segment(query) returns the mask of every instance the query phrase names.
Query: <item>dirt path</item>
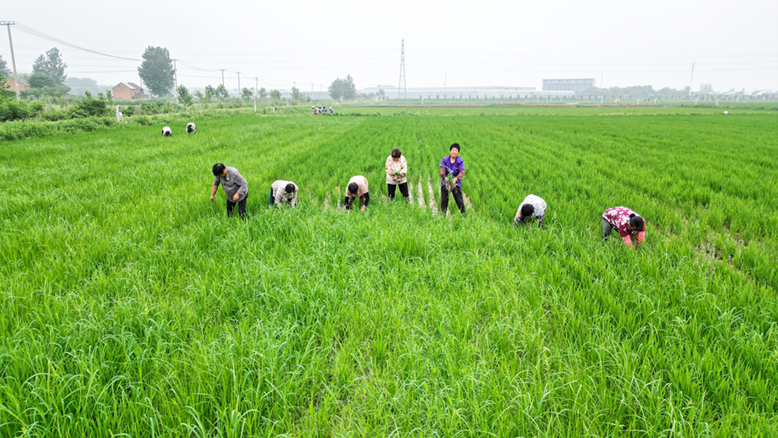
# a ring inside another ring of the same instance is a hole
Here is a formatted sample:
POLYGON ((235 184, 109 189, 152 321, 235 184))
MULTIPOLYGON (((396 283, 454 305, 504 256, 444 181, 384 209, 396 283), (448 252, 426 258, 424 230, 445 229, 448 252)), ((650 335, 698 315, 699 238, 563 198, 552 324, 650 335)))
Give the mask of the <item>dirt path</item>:
POLYGON ((417 186, 417 195, 418 203, 420 207, 424 208, 426 207, 424 198, 423 193, 423 184, 421 175, 420 174, 419 179, 417 186))
POLYGON ((438 211, 438 207, 437 207, 435 199, 433 186, 431 181, 431 177, 428 177, 428 181, 427 182, 429 197, 430 197, 429 202, 429 206, 433 213, 437 213, 438 211))

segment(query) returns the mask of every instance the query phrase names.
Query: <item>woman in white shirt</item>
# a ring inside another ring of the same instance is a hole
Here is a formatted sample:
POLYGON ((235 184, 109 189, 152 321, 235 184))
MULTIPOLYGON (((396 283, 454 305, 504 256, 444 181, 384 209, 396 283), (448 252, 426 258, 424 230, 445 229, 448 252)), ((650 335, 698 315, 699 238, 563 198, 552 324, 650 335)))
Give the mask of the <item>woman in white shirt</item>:
POLYGON ((409 202, 409 195, 406 177, 407 175, 407 163, 405 158, 399 148, 393 148, 390 156, 386 160, 385 164, 386 172, 386 179, 388 190, 388 196, 390 200, 393 200, 395 196, 396 190, 399 187, 401 193, 405 200, 409 202))

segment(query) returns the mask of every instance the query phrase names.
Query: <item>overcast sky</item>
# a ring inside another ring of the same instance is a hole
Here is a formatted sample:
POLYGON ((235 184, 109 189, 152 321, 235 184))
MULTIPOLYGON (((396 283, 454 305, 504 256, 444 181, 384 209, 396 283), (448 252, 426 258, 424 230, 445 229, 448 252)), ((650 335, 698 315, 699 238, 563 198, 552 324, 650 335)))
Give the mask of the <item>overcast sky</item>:
MULTIPOLYGON (((0 20, 10 20, 71 44, 120 57, 140 58, 147 45, 168 47, 172 58, 180 59, 177 81, 191 87, 221 84, 221 69, 225 69, 225 86, 237 88, 237 72, 241 71, 241 87, 252 87, 257 76, 261 87, 289 89, 294 82, 302 91, 325 89, 336 78, 351 75, 359 88, 382 84, 398 86, 401 42, 404 38, 407 86, 527 86, 540 88, 543 78, 595 78, 597 86, 653 85, 656 89, 663 87, 682 88, 690 84, 692 62, 696 62, 692 89, 709 82, 716 91, 778 89, 778 0, 685 0, 644 2, 618 1, 415 1, 400 0, 380 3, 359 1, 170 1, 27 0, 3 3, 0 20)), ((33 60, 52 47, 60 48, 70 77, 91 77, 101 84, 112 85, 124 80, 138 82, 137 61, 121 60, 85 52, 23 32, 20 26, 11 27, 18 71, 30 73, 33 60)), ((7 30, 0 28, 0 55, 11 64, 7 30)))

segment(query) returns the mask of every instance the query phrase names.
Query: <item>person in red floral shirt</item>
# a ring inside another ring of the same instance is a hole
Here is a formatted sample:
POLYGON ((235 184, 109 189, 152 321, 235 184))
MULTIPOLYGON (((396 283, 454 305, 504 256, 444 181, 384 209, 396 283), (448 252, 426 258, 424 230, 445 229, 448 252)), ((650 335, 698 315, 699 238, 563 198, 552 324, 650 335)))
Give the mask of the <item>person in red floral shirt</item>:
POLYGON ((625 244, 631 247, 633 246, 632 237, 635 236, 635 248, 645 241, 645 222, 643 218, 627 207, 615 207, 605 211, 602 216, 602 224, 603 240, 607 241, 613 229, 617 230, 625 244))

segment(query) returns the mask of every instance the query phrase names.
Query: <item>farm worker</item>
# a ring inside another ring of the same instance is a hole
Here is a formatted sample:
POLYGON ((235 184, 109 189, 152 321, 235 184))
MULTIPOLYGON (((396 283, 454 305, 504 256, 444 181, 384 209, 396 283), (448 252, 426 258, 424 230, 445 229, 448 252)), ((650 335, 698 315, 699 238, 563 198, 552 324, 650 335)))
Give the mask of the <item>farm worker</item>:
POLYGON ((292 207, 296 207, 297 199, 298 186, 294 183, 290 181, 278 180, 271 184, 269 203, 270 207, 274 205, 282 206, 285 202, 292 207))
POLYGON ((539 227, 544 228, 543 223, 547 206, 546 202, 541 198, 533 194, 529 194, 522 202, 514 218, 514 225, 517 225, 521 222, 527 223, 531 218, 537 218, 539 227))
POLYGON ((116 116, 117 122, 122 122, 123 120, 123 115, 121 109, 121 108, 118 104, 116 107, 116 116))
POLYGON ((192 134, 196 133, 196 126, 194 123, 190 122, 189 122, 186 127, 186 133, 188 134, 192 134))
POLYGON ((465 207, 461 185, 461 181, 464 177, 465 169, 463 158, 459 157, 460 147, 458 143, 453 143, 450 147, 450 154, 444 157, 440 164, 441 188, 440 187, 441 201, 441 211, 445 214, 448 207, 449 197, 449 193, 453 194, 456 203, 463 215, 465 212, 465 207))
POLYGON ((329 106, 329 110, 331 114, 334 114, 334 110, 333 110, 332 106, 329 106))
POLYGON ((170 127, 166 126, 162 128, 162 135, 165 136, 172 136, 172 132, 170 127))
POLYGON ((645 241, 645 222, 643 218, 627 207, 615 207, 605 211, 602 216, 602 224, 603 240, 607 241, 614 227, 618 232, 626 245, 633 247, 632 236, 636 236, 635 248, 645 241))
POLYGON ((360 198, 360 210, 364 211, 366 206, 368 206, 370 199, 368 191, 368 180, 363 176, 359 175, 351 178, 348 183, 345 195, 344 203, 346 210, 350 210, 351 206, 355 199, 360 198))
POLYGON ((388 190, 388 196, 390 200, 393 200, 395 196, 396 190, 399 187, 401 193, 405 200, 409 202, 409 195, 406 177, 407 173, 407 163, 405 158, 399 148, 393 148, 389 157, 388 156, 385 163, 386 175, 386 179, 388 190))
POLYGON ((247 182, 235 167, 226 167, 223 163, 218 163, 213 166, 213 173, 215 177, 213 183, 210 201, 214 203, 214 197, 220 184, 222 185, 226 196, 228 217, 232 216, 233 208, 237 202, 241 218, 245 219, 246 202, 248 194, 247 182))

